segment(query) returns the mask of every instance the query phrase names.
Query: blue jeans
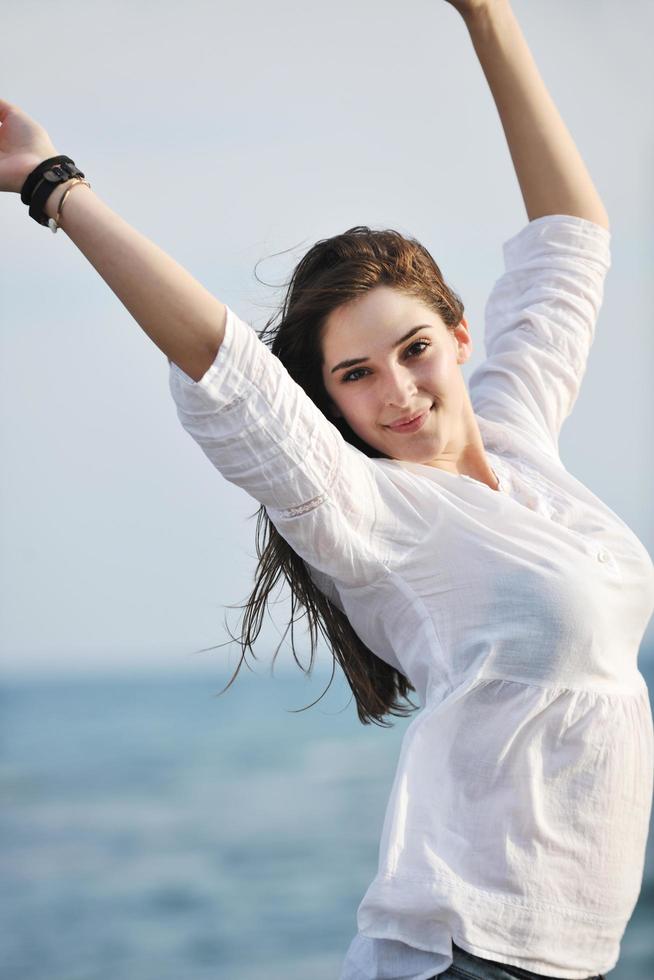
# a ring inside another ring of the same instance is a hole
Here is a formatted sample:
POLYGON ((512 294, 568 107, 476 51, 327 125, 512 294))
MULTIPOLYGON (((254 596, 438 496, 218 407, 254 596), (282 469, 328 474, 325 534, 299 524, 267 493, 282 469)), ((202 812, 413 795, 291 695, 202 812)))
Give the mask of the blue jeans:
MULTIPOLYGON (((432 980, 473 980, 558 980, 560 979, 532 972, 520 967, 501 963, 476 956, 462 949, 453 942, 453 961, 450 967, 444 972, 436 976, 432 980)), ((596 975, 586 980, 606 980, 602 975, 596 975)))

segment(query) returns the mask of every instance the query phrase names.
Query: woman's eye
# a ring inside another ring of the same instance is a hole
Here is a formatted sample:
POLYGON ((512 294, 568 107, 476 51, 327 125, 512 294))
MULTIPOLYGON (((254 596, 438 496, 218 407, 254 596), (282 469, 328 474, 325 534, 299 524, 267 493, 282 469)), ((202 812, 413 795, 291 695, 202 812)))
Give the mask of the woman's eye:
MULTIPOLYGON (((412 343, 405 352, 405 355, 411 358, 420 356, 431 344, 427 341, 420 340, 412 343), (417 353, 409 353, 412 351, 418 347, 417 353)), ((342 382, 347 382, 359 380, 360 372, 368 370, 364 368, 358 368, 341 377, 342 382)))
MULTIPOLYGON (((423 352, 423 349, 430 346, 429 342, 425 341, 415 341, 407 350, 407 354, 411 350, 416 347, 421 347, 422 349, 417 353, 420 354, 423 352)), ((412 355, 415 356, 417 355, 412 355)))
POLYGON ((365 370, 360 368, 359 368, 343 376, 342 379, 343 382, 355 381, 358 380, 358 377, 353 377, 361 371, 365 370))

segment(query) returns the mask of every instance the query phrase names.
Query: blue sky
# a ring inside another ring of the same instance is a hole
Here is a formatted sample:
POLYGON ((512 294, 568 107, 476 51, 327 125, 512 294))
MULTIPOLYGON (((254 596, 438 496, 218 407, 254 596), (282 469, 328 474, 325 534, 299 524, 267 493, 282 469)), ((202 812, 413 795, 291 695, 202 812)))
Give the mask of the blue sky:
MULTIPOLYGON (((393 227, 424 242, 464 301, 476 348, 466 378, 483 357, 483 307, 490 288, 502 270, 501 246, 527 219, 499 120, 461 19, 445 0, 316 4, 118 2, 109 6, 74 1, 63 7, 38 1, 5 10, 0 96, 18 104, 46 127, 58 151, 74 158, 105 203, 165 250, 255 327, 262 327, 283 293, 256 281, 253 268, 269 284, 283 281, 312 242, 356 224, 393 227)), ((4 670, 141 668, 163 670, 200 662, 190 651, 226 640, 225 609, 247 598, 255 565, 253 500, 221 478, 179 425, 168 387, 168 364, 64 233, 53 235, 30 220, 17 195, 2 195, 3 258, 0 271, 0 443, 3 461, 0 504, 0 648, 4 670)), ((651 108, 654 7, 646 0, 514 0, 515 9, 547 84, 587 163, 611 217, 613 262, 582 393, 561 435, 564 464, 615 511, 654 553, 654 410, 651 386, 654 346, 652 315, 654 119, 651 108)), ((257 646, 264 664, 285 622, 288 605, 282 600, 257 646)), ((211 655, 233 669, 237 651, 224 648, 211 655)), ((226 610, 233 630, 239 610, 226 610)), ((296 669, 289 652, 277 658, 296 669)), ((645 644, 654 643, 652 623, 645 644)))

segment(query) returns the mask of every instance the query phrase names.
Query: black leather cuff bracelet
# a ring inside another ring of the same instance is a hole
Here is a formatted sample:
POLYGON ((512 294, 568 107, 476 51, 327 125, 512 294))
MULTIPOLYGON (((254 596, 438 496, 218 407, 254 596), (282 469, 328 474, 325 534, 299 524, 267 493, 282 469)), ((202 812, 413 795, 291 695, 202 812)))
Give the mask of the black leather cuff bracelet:
POLYGON ((49 220, 43 209, 50 195, 59 184, 65 183, 73 177, 84 178, 84 173, 76 167, 67 157, 63 162, 55 164, 45 168, 43 162, 37 169, 44 168, 37 183, 32 192, 29 208, 29 215, 41 225, 47 226, 49 220))
POLYGON ((21 200, 25 205, 29 205, 34 189, 41 179, 44 171, 50 168, 53 164, 74 163, 72 159, 64 155, 59 155, 42 161, 28 176, 25 181, 21 190, 21 200))

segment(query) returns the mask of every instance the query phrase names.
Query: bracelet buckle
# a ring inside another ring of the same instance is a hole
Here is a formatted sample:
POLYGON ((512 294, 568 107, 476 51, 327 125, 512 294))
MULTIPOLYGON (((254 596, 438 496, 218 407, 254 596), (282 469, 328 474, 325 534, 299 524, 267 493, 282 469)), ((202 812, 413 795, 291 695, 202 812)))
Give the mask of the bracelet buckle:
POLYGON ((69 169, 61 165, 56 165, 42 173, 42 178, 56 184, 61 182, 70 178, 71 175, 69 169))

